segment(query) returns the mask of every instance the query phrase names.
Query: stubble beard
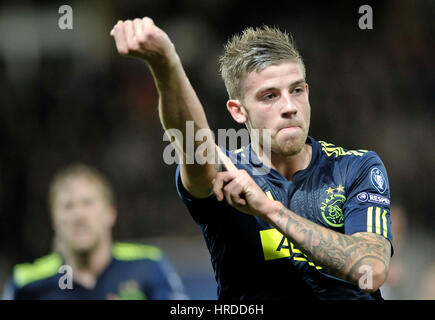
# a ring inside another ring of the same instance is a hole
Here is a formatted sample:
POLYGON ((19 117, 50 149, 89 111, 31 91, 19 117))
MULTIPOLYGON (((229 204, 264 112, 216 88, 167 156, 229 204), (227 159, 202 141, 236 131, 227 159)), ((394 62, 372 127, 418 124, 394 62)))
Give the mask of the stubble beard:
POLYGON ((305 145, 308 134, 308 130, 303 130, 303 132, 289 138, 284 139, 280 139, 275 135, 271 140, 271 149, 272 153, 278 156, 283 157, 288 157, 296 155, 300 153, 303 149, 305 145))
POLYGON ((310 118, 306 127, 301 128, 302 132, 298 132, 297 134, 285 139, 277 137, 279 135, 279 131, 271 136, 269 134, 269 142, 265 144, 263 130, 271 130, 264 128, 258 128, 255 123, 250 120, 245 124, 250 132, 251 140, 252 143, 256 143, 260 148, 258 151, 262 154, 274 154, 280 157, 288 157, 296 155, 300 153, 304 148, 308 135, 310 118), (252 129, 258 130, 259 134, 258 134, 256 139, 253 140, 252 129))

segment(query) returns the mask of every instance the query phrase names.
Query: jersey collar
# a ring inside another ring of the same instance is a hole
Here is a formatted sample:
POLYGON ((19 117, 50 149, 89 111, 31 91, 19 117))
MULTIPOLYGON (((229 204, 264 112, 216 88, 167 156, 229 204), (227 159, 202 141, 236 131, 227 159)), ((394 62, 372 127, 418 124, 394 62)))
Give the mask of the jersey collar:
MULTIPOLYGON (((257 156, 250 143, 246 148, 246 154, 249 159, 249 161, 253 168, 253 173, 257 175, 265 175, 270 178, 274 179, 283 180, 287 180, 281 173, 276 170, 265 165, 261 161, 257 156)), ((304 169, 296 172, 294 176, 292 180, 299 179, 304 176, 311 171, 313 167, 317 162, 320 156, 321 148, 319 143, 314 139, 310 136, 308 136, 305 144, 310 144, 312 147, 312 156, 309 165, 304 169)))

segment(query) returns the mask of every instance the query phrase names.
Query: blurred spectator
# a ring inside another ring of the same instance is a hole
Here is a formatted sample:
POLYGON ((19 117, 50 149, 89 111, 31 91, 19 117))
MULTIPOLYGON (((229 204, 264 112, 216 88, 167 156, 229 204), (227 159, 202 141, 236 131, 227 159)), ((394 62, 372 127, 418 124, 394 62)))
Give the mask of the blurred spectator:
POLYGON ((5 291, 5 299, 24 299, 28 300, 53 299, 129 299, 187 299, 180 279, 159 248, 148 245, 128 243, 112 243, 112 229, 118 216, 112 187, 106 178, 94 168, 83 164, 73 164, 58 172, 50 185, 49 200, 53 228, 55 232, 54 245, 54 252, 31 263, 15 265, 13 272, 13 276, 5 291))

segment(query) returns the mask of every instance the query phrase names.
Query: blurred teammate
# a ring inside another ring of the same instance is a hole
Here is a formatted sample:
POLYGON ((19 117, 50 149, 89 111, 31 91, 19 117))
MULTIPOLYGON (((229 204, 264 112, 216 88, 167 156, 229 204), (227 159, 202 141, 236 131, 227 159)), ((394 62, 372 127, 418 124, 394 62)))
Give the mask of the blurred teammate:
POLYGON ((143 58, 151 68, 159 93, 159 116, 164 129, 176 129, 184 135, 172 134, 173 142, 181 161, 176 173, 177 190, 193 218, 200 226, 209 250, 218 286, 218 298, 223 299, 382 299, 379 288, 386 279, 392 252, 391 243, 392 238, 389 205, 390 192, 385 167, 376 153, 363 150, 347 150, 329 143, 318 141, 308 135, 310 120, 309 90, 302 58, 288 35, 275 28, 249 28, 230 39, 220 60, 222 76, 229 95, 227 109, 236 122, 246 125, 251 137, 251 144, 244 148, 218 155, 227 170, 219 173, 212 162, 188 164, 196 150, 207 150, 207 154, 214 151, 215 143, 211 136, 201 141, 189 141, 194 147, 189 151, 188 144, 183 141, 187 133, 187 121, 194 121, 194 133, 210 129, 203 108, 188 80, 176 51, 167 34, 155 25, 151 18, 118 21, 111 31, 119 54, 143 58), (271 150, 267 151, 261 138, 265 128, 271 131, 271 150), (260 139, 253 133, 259 129, 260 139))
POLYGON ((12 280, 6 290, 5 299, 81 299, 126 299, 130 300, 143 299, 186 299, 180 279, 159 248, 148 245, 128 243, 112 243, 112 231, 117 215, 112 187, 106 178, 94 168, 83 164, 74 164, 58 172, 52 181, 49 193, 49 202, 53 228, 55 232, 55 248, 54 252, 31 263, 19 264, 14 267, 12 280))

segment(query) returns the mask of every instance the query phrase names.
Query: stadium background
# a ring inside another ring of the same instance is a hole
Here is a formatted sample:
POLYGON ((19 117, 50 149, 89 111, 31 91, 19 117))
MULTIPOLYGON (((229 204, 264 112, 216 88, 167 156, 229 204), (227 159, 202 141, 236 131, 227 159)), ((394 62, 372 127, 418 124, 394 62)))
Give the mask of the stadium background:
POLYGON ((429 0, 351 1, 327 2, 203 0, 113 1, 2 1, 0 9, 0 286, 9 278, 13 264, 32 260, 50 251, 52 233, 46 199, 48 184, 54 171, 74 161, 83 161, 96 166, 110 178, 116 191, 119 216, 114 232, 115 239, 158 244, 163 248, 181 275, 191 297, 195 299, 214 299, 216 295, 211 265, 200 231, 177 196, 174 183, 175 165, 169 166, 163 162, 162 153, 166 146, 157 113, 157 95, 151 74, 143 62, 118 56, 109 31, 118 20, 149 16, 171 36, 190 79, 205 109, 212 128, 239 128, 225 110, 226 92, 218 72, 217 59, 227 38, 248 26, 275 25, 292 33, 306 63, 312 113, 310 136, 348 148, 371 149, 377 151, 387 167, 392 193, 392 221, 396 229, 394 266, 384 292, 387 298, 412 299, 435 299, 435 257, 434 253, 435 201, 433 188, 435 155, 434 142, 434 74, 435 2, 429 0), (374 16, 374 30, 358 29, 358 8, 364 4, 372 5, 374 16), (63 3, 73 7, 73 30, 59 30, 59 8, 63 3))

